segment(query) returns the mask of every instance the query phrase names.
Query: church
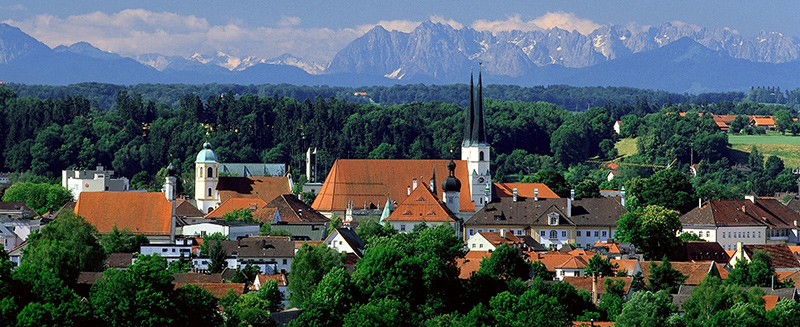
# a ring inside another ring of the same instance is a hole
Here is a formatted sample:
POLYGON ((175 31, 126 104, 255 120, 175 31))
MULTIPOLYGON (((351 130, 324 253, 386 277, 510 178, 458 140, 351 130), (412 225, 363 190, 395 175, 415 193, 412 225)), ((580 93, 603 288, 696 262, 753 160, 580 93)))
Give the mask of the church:
POLYGON ((334 214, 343 218, 345 222, 372 215, 380 217, 388 205, 393 207, 402 202, 415 191, 417 187, 426 187, 441 200, 445 201, 449 209, 460 221, 465 221, 486 205, 492 198, 491 166, 491 149, 486 136, 486 127, 482 93, 482 79, 479 71, 477 90, 476 94, 472 74, 470 78, 470 92, 461 150, 461 160, 437 159, 426 160, 395 159, 338 159, 332 167, 311 207, 330 218, 334 214), (453 182, 444 185, 446 178, 456 178, 460 186, 459 192, 446 194, 446 186, 453 187, 453 182), (454 166, 448 167, 451 162, 454 166))

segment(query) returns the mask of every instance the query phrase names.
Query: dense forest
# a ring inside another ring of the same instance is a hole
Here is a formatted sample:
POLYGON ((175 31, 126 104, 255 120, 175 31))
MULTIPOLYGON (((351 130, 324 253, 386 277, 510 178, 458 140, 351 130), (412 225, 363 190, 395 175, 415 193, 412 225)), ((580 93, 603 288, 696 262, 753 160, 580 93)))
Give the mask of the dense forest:
MULTIPOLYGON (((350 93, 351 89, 279 85, 249 86, 217 85, 138 85, 130 88, 103 84, 82 84, 64 87, 11 85, 15 90, 0 87, 0 127, 5 132, 0 143, 2 170, 54 179, 63 169, 109 164, 119 175, 131 178, 135 187, 161 188, 157 173, 172 162, 180 169, 185 194, 192 194, 193 159, 207 139, 223 162, 273 162, 287 164, 298 177, 305 149, 317 146, 322 177, 337 158, 458 158, 465 111, 462 105, 469 93, 466 86, 397 86, 390 88, 367 88, 368 95, 385 104, 367 103, 350 93), (112 104, 106 104, 109 94, 114 94, 112 104)), ((495 180, 518 180, 544 169, 559 171, 572 186, 590 178, 598 183, 605 181, 597 163, 586 163, 586 159, 611 159, 617 156, 614 144, 621 137, 637 137, 638 153, 623 160, 633 163, 667 165, 685 173, 691 164, 700 164, 701 175, 692 182, 703 197, 729 198, 753 191, 763 194, 792 189, 787 170, 773 159, 766 160, 771 168, 756 167, 749 174, 728 168, 737 163, 752 164, 757 161, 743 162, 731 153, 725 133, 721 133, 709 116, 669 114, 677 112, 708 112, 720 114, 791 114, 786 106, 736 100, 745 94, 725 94, 693 96, 623 88, 583 88, 563 87, 521 88, 510 86, 488 86, 484 95, 503 94, 485 101, 488 139, 494 148, 493 170, 495 180), (571 112, 551 102, 569 106, 582 100, 600 104, 580 112, 571 112), (621 136, 614 133, 612 127, 616 119, 625 122, 621 136)), ((625 165, 621 178, 600 187, 619 188, 621 182, 652 174, 654 169, 625 165)))

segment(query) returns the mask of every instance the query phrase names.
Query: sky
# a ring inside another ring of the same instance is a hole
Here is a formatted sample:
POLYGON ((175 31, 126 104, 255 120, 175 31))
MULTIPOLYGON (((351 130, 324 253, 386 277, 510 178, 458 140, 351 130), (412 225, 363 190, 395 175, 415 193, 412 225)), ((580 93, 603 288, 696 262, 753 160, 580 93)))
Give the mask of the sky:
POLYGON ((449 24, 456 28, 471 28, 495 32, 506 30, 532 30, 558 27, 587 34, 597 27, 611 24, 639 27, 654 26, 669 22, 680 22, 708 28, 733 30, 744 36, 752 36, 761 31, 773 31, 800 37, 800 20, 796 16, 800 9, 800 1, 750 0, 708 0, 698 1, 664 0, 659 1, 643 0, 614 1, 606 0, 464 0, 441 1, 419 0, 312 0, 277 1, 267 0, 157 0, 78 0, 0 0, 0 22, 17 27, 51 47, 85 41, 101 49, 127 56, 150 53, 188 57, 196 53, 211 56, 219 52, 238 57, 274 58, 285 53, 326 65, 339 50, 377 25, 393 30, 408 32, 425 20, 449 24))

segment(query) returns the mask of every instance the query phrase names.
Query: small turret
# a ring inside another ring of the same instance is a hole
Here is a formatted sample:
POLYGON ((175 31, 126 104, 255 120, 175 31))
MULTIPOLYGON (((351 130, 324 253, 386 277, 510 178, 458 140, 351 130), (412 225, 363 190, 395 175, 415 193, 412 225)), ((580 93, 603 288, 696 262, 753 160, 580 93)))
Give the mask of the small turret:
POLYGON ((459 197, 460 199, 461 182, 455 177, 454 173, 456 166, 455 162, 451 159, 448 164, 448 168, 449 172, 448 177, 443 181, 442 186, 443 191, 444 195, 443 197, 447 206, 453 214, 458 214, 460 211, 460 204, 459 197))

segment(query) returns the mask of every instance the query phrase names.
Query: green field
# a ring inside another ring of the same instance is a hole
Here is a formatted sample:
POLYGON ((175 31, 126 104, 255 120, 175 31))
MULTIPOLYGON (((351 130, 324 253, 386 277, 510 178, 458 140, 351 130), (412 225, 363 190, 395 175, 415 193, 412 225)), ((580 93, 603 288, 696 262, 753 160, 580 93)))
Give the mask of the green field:
POLYGON ((625 157, 633 154, 637 152, 636 142, 636 138, 627 138, 619 140, 615 145, 619 156, 625 157))
POLYGON ((800 136, 783 135, 776 133, 772 133, 764 135, 729 135, 729 142, 734 150, 741 153, 741 157, 746 161, 745 155, 749 153, 752 145, 755 145, 764 156, 778 156, 783 160, 786 167, 798 167, 800 164, 800 136))

